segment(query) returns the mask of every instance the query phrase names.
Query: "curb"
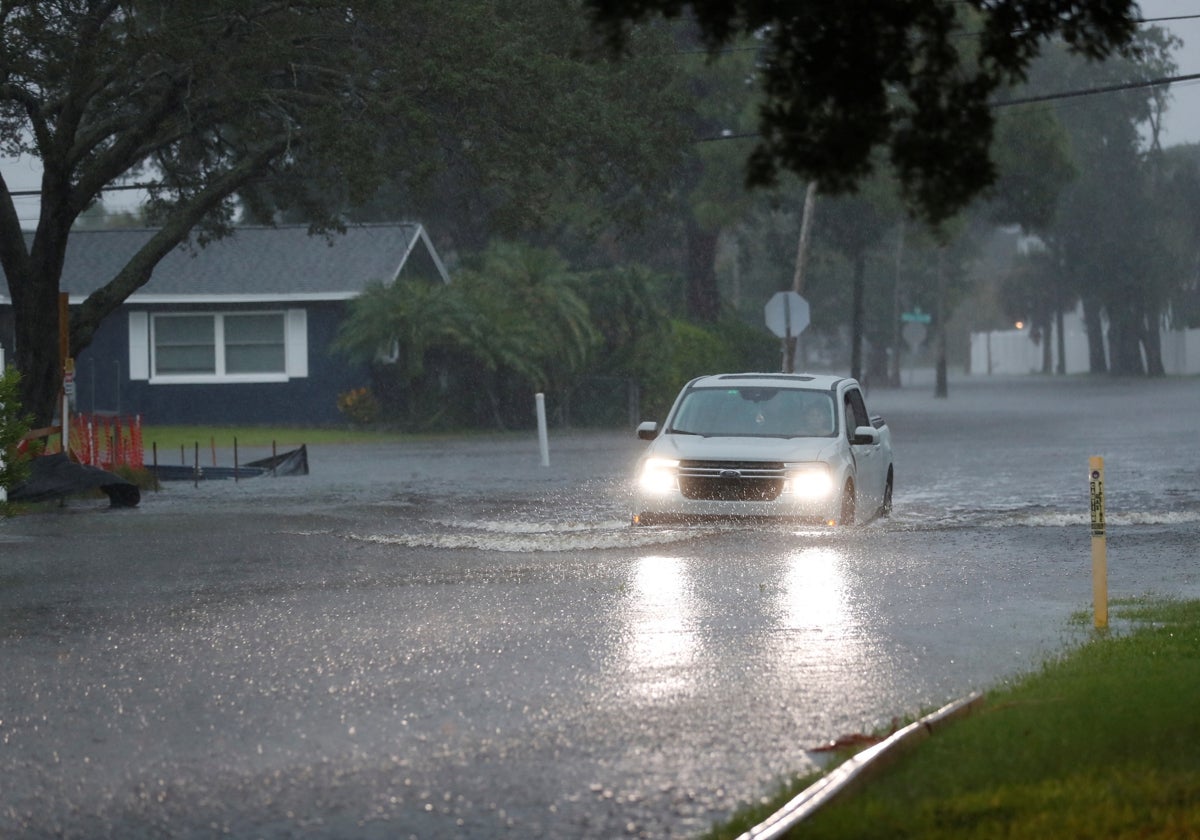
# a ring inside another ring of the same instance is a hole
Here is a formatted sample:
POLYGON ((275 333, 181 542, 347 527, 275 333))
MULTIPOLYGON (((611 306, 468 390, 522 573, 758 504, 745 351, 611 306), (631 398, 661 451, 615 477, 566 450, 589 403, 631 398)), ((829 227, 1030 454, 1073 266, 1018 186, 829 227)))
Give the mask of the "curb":
POLYGON ((882 768, 888 762, 927 738, 945 724, 969 714, 979 708, 984 702, 983 693, 975 692, 936 711, 897 731, 881 742, 856 754, 821 779, 811 785, 761 823, 739 836, 736 840, 772 840, 778 838, 839 795, 851 789, 882 768))

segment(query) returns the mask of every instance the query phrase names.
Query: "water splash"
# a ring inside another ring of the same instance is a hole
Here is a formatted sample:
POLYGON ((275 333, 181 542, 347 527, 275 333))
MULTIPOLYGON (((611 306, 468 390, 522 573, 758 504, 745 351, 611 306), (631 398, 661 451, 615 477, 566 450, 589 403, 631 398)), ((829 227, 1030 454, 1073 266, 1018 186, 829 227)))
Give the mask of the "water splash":
POLYGON ((519 521, 456 522, 432 521, 426 523, 440 527, 429 531, 394 534, 349 534, 348 538, 357 541, 417 548, 470 549, 510 553, 529 552, 536 553, 635 548, 685 542, 717 529, 672 528, 668 529, 633 528, 626 521, 607 520, 599 522, 538 523, 519 521))

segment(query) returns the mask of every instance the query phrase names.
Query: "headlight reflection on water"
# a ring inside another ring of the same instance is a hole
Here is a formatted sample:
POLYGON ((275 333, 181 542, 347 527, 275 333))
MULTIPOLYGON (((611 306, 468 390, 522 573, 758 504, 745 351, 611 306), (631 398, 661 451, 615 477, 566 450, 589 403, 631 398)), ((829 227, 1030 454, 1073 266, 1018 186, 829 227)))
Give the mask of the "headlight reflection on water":
POLYGON ((836 546, 811 546, 794 550, 758 565, 762 576, 720 594, 712 589, 715 574, 710 563, 693 558, 650 555, 639 557, 630 572, 620 605, 621 642, 614 652, 622 692, 646 702, 671 702, 692 693, 705 678, 711 640, 705 634, 721 632, 716 649, 732 643, 757 664, 759 676, 774 675, 786 683, 781 691, 825 690, 812 684, 812 671, 848 673, 859 679, 880 665, 868 664, 870 647, 854 605, 855 599, 847 572, 852 567, 843 550, 836 546), (723 636, 731 631, 743 637, 735 643, 723 636), (730 623, 730 611, 741 616, 730 623), (714 615, 722 617, 714 631, 714 615), (791 686, 791 676, 802 682, 791 686), (735 600, 722 606, 725 597, 735 600))
POLYGON ((846 584, 841 568, 842 557, 836 549, 825 547, 813 547, 800 550, 790 556, 780 592, 779 607, 783 626, 789 629, 818 628, 826 632, 844 630, 849 623, 847 604, 846 584))
POLYGON ((646 556, 639 559, 632 581, 631 602, 627 607, 629 617, 624 655, 625 668, 629 671, 629 686, 646 697, 658 697, 678 692, 686 688, 690 681, 690 667, 696 655, 698 644, 696 632, 693 626, 694 610, 679 558, 656 556, 646 556))
MULTIPOLYGON (((869 706, 873 698, 895 702, 896 686, 909 682, 913 659, 921 654, 889 628, 883 633, 875 614, 878 600, 889 596, 878 591, 879 584, 869 574, 865 579, 856 554, 840 545, 802 547, 785 555, 780 585, 774 606, 781 637, 776 652, 780 667, 796 675, 797 682, 780 690, 824 695, 832 703, 844 702, 849 697, 869 706)), ((837 718, 831 705, 828 727, 846 725, 832 722, 837 718)))

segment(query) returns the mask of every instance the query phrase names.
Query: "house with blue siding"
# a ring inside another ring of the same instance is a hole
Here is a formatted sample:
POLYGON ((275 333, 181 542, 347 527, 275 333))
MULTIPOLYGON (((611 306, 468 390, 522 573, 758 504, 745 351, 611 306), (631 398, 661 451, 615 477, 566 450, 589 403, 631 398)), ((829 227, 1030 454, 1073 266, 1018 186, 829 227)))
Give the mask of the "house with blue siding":
MULTIPOLYGON (((351 225, 344 234, 310 235, 306 226, 240 227, 231 235, 203 246, 177 248, 157 265, 150 280, 102 323, 91 344, 76 359, 76 411, 141 416, 147 424, 278 424, 329 425, 344 422, 336 406, 337 394, 369 384, 369 371, 332 349, 348 304, 372 283, 449 282, 447 271, 422 225, 414 223, 351 225)), ((73 230, 60 285, 73 307, 115 275, 156 231, 151 229, 73 230)), ((7 283, 0 272, 0 344, 13 349, 13 316, 7 283)))

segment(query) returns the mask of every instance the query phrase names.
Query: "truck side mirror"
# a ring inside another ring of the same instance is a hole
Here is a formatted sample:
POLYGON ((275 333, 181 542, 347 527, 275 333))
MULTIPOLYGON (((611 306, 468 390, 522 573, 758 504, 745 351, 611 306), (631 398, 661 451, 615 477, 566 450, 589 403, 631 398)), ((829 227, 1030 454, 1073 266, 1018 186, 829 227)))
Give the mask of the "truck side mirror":
POLYGON ((874 445, 879 443, 879 431, 872 426, 857 426, 855 430, 850 442, 854 445, 874 445))

